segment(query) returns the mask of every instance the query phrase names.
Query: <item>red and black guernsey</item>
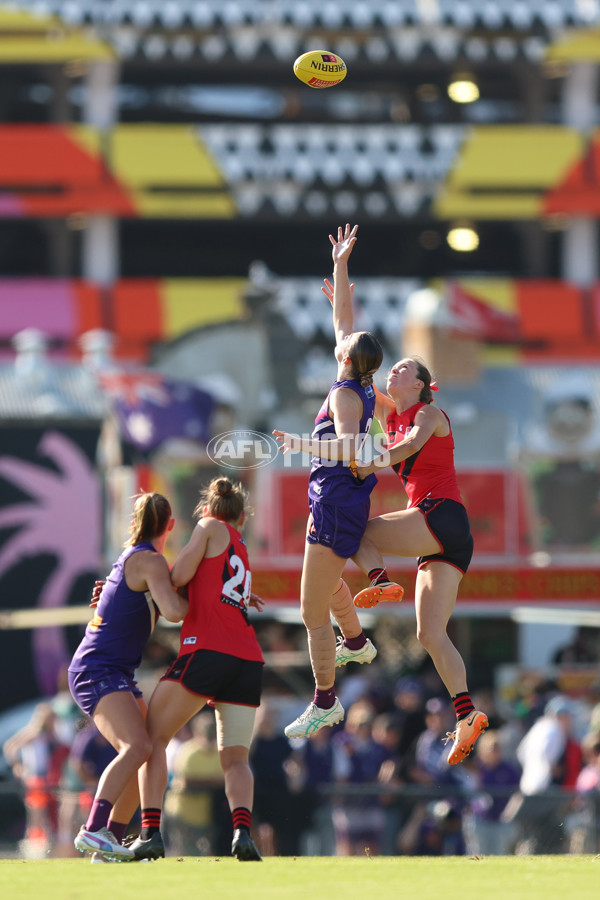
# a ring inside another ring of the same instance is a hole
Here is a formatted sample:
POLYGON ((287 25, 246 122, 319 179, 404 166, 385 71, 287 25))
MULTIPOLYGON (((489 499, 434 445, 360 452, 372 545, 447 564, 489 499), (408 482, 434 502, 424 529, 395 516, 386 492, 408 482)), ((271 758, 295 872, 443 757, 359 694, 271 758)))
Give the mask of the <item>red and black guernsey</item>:
POLYGON ((247 549, 240 533, 227 523, 223 523, 229 531, 230 541, 224 552, 215 557, 203 559, 188 586, 189 611, 182 624, 179 655, 207 649, 235 656, 241 659, 263 662, 262 652, 253 627, 249 622, 247 610, 251 589, 251 575, 247 549))
MULTIPOLYGON (((463 504, 458 484, 454 462, 454 444, 451 427, 449 434, 443 437, 431 436, 421 449, 403 461, 394 465, 393 468, 401 479, 409 500, 408 508, 415 507, 426 498, 451 499, 463 504)), ((415 418, 419 410, 428 404, 420 402, 400 413, 393 411, 386 419, 386 430, 388 437, 388 450, 398 444, 408 436, 415 423, 415 418)), ((448 416, 444 413, 450 425, 448 416)))

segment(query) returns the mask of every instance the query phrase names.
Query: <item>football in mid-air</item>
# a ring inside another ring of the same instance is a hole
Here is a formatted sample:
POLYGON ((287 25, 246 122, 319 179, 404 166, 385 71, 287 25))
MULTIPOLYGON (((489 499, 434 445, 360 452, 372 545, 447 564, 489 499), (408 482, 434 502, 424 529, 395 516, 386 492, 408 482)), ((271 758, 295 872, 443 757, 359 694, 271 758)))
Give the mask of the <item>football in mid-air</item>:
POLYGON ((294 62, 293 70, 298 79, 312 88, 320 89, 327 88, 338 84, 346 77, 347 71, 345 63, 338 55, 326 50, 312 50, 301 55, 294 62))

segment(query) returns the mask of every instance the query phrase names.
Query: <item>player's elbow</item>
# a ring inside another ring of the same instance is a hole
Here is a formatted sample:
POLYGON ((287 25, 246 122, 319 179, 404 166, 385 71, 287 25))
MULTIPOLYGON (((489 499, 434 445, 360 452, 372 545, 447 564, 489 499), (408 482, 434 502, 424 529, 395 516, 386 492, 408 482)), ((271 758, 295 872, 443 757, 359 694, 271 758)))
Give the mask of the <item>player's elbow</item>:
POLYGON ((162 612, 163 617, 168 621, 172 623, 177 623, 183 620, 188 610, 188 602, 181 599, 180 603, 169 604, 162 612))
POLYGON ((189 583, 190 579, 187 574, 182 568, 175 565, 171 571, 171 581, 173 585, 176 589, 181 588, 185 586, 189 583))

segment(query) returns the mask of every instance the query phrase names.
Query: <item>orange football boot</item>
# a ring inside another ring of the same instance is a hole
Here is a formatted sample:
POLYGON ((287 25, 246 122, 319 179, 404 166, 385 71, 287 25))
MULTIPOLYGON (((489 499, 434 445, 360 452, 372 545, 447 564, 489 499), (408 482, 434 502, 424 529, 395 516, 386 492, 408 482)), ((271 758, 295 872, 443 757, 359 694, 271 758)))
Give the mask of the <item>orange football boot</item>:
POLYGON ((456 730, 452 733, 448 732, 445 739, 445 744, 453 740, 453 745, 448 758, 449 765, 455 765, 463 761, 471 752, 476 742, 488 727, 489 723, 487 715, 481 711, 474 710, 466 717, 457 722, 456 730))
POLYGON ((399 602, 403 599, 404 593, 403 587, 398 584, 390 582, 385 582, 378 584, 373 584, 359 592, 354 599, 354 605, 358 608, 366 609, 371 608, 384 601, 391 602, 399 602))

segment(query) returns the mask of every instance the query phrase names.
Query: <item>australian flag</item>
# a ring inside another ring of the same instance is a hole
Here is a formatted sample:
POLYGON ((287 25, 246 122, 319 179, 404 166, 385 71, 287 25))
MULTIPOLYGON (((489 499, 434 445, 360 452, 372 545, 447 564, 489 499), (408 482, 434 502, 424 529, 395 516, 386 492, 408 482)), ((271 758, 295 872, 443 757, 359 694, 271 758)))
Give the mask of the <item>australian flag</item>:
POLYGON ((119 372, 100 374, 100 383, 111 400, 124 440, 144 452, 154 450, 169 438, 183 438, 205 444, 210 440, 209 421, 216 402, 211 395, 188 383, 167 379, 159 373, 147 372, 119 372))

